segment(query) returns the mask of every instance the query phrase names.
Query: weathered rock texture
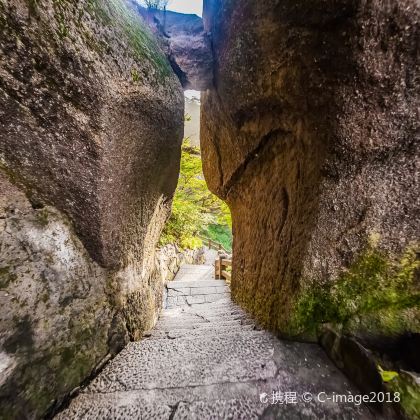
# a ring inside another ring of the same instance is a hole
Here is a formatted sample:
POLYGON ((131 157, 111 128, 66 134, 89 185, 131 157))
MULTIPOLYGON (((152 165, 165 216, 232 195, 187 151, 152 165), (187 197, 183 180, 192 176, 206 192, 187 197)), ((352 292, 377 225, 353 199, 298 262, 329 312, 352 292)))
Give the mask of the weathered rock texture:
POLYGON ((156 252, 150 287, 138 282, 136 291, 141 293, 139 319, 134 322, 129 318, 125 298, 125 284, 121 274, 113 274, 92 261, 82 244, 75 234, 69 220, 52 207, 48 206, 34 209, 23 193, 13 185, 0 172, 0 243, 1 247, 0 278, 0 371, 0 410, 1 418, 27 417, 34 413, 40 414, 51 402, 54 397, 60 397, 77 385, 109 354, 115 354, 128 341, 130 332, 149 329, 155 324, 157 311, 162 305, 164 284, 173 279, 182 263, 203 263, 203 251, 181 251, 172 245, 167 245, 156 252))
POLYGON ((213 56, 211 48, 211 34, 204 30, 203 21, 200 17, 194 14, 185 14, 169 11, 155 10, 153 9, 149 10, 141 6, 134 0, 128 0, 137 10, 160 38, 161 43, 175 72, 178 76, 184 89, 190 89, 203 91, 211 87, 213 83, 213 56))
POLYGON ((208 0, 205 4, 205 27, 212 34, 215 59, 215 88, 204 94, 202 102, 202 149, 205 176, 211 190, 228 202, 232 212, 234 236, 232 296, 271 329, 287 335, 308 334, 317 322, 352 322, 362 335, 370 328, 386 335, 418 329, 419 283, 413 278, 416 267, 414 245, 420 235, 417 216, 419 209, 418 186, 419 142, 418 127, 419 84, 418 59, 420 9, 416 1, 275 1, 236 1, 208 0), (363 314, 368 312, 373 319, 380 311, 385 317, 363 324, 363 314), (404 311, 395 313, 401 293, 406 298, 404 311), (404 253, 407 258, 399 263, 392 262, 404 253))
POLYGON ((164 54, 139 16, 129 10, 122 0, 94 1, 0 1, 0 319, 0 418, 38 418, 52 403, 80 384, 107 355, 117 352, 129 338, 136 338, 154 325, 162 300, 164 278, 155 254, 156 243, 168 214, 177 179, 183 126, 183 103, 182 88, 164 54))
POLYGON ((122 0, 68 2, 49 1, 37 6, 37 1, 4 1, 0 2, 1 54, 1 136, 0 149, 2 164, 13 172, 37 197, 55 206, 70 217, 90 254, 104 266, 116 268, 134 259, 142 260, 145 242, 152 244, 168 212, 169 201, 177 182, 179 147, 183 131, 183 100, 179 84, 168 63, 147 28, 134 13, 130 13, 122 0))
POLYGON ((157 17, 158 20, 168 38, 169 46, 169 58, 173 68, 185 89, 192 89, 202 91, 211 87, 213 80, 213 59, 209 34, 204 29, 202 19, 195 15, 189 15, 172 12, 167 11, 165 16, 161 11, 157 17))
POLYGON ((123 302, 118 302, 120 286, 116 280, 90 258, 84 247, 73 231, 69 220, 52 207, 33 208, 23 193, 0 174, 0 248, 0 358, 1 362, 0 397, 0 418, 24 418, 39 417, 56 397, 62 396, 80 383, 108 353, 114 353, 128 341, 128 333, 124 324, 123 302))

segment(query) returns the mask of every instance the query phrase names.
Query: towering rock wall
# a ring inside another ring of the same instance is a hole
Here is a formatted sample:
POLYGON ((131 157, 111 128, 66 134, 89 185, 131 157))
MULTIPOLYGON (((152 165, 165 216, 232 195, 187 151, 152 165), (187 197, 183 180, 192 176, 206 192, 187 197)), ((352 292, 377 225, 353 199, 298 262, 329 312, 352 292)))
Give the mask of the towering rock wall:
POLYGON ((79 385, 108 354, 115 353, 130 337, 135 338, 154 324, 162 299, 163 280, 155 268, 155 246, 170 209, 171 198, 177 182, 183 125, 183 98, 181 86, 164 54, 139 16, 128 8, 123 0, 42 1, 18 0, 0 0, 0 397, 0 418, 38 418, 54 402, 79 385))
POLYGON ((386 337, 419 331, 419 280, 414 277, 419 265, 415 258, 419 235, 418 214, 419 88, 418 57, 420 8, 415 0, 393 1, 264 1, 206 0, 204 10, 205 27, 212 36, 215 65, 214 88, 202 95, 201 141, 205 176, 211 190, 228 202, 232 212, 234 236, 232 292, 235 300, 255 315, 263 324, 284 335, 312 338, 319 323, 333 322, 367 340, 373 336, 386 337))
POLYGON ((156 35, 170 62, 173 69, 179 78, 184 89, 190 89, 202 91, 208 88, 212 85, 213 70, 213 59, 210 42, 210 35, 205 31, 202 18, 194 14, 187 14, 179 13, 168 10, 166 11, 154 9, 148 9, 144 7, 136 0, 127 0, 132 6, 144 19, 156 35))

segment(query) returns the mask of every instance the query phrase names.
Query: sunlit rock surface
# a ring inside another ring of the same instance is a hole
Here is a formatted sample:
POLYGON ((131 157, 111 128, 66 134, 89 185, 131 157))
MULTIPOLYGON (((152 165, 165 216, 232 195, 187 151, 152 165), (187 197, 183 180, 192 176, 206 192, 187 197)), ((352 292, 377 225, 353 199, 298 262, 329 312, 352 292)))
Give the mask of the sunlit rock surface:
POLYGON ((418 109, 418 29, 420 12, 417 2, 411 0, 382 2, 314 1, 231 1, 207 0, 204 9, 205 30, 212 34, 215 65, 215 87, 202 95, 201 144, 205 177, 211 190, 227 201, 232 211, 234 235, 232 293, 234 300, 250 311, 266 326, 286 335, 314 338, 316 322, 345 322, 363 338, 384 335, 389 337, 419 330, 418 285, 414 279, 416 246, 419 237, 418 164, 419 160, 418 109), (395 296, 402 296, 403 290, 407 299, 396 304, 395 296), (408 310, 398 310, 405 306, 412 305, 408 310), (328 286, 337 283, 335 290, 328 286))

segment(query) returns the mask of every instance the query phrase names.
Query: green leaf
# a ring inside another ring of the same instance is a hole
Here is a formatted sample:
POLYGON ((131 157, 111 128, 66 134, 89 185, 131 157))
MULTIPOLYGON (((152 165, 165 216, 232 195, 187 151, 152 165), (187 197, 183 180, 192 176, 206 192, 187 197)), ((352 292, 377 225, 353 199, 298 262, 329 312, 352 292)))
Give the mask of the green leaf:
POLYGON ((394 371, 387 371, 383 370, 378 364, 378 369, 380 374, 383 381, 384 382, 389 382, 393 380, 394 378, 398 377, 398 373, 394 371))

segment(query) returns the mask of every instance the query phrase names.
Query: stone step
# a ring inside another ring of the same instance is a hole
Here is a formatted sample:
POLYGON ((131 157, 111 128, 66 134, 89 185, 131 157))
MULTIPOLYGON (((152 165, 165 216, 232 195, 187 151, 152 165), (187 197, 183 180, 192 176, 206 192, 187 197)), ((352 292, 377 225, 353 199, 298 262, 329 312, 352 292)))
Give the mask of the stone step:
POLYGON ((188 306, 216 302, 223 300, 227 301, 230 297, 230 293, 215 293, 211 294, 197 294, 186 296, 168 297, 166 300, 166 307, 169 309, 179 306, 188 306))
POLYGON ((207 271, 212 269, 212 266, 210 265, 200 264, 202 265, 188 264, 184 264, 180 267, 179 272, 181 273, 185 271, 190 271, 188 270, 197 271, 207 271))
POLYGON ((161 315, 159 319, 166 319, 170 318, 174 319, 178 319, 185 316, 213 317, 222 316, 230 316, 234 317, 241 316, 247 316, 247 314, 234 308, 225 307, 215 308, 214 310, 210 310, 206 308, 206 303, 201 305, 195 305, 180 307, 173 308, 164 310, 161 315))
POLYGON ((213 327, 209 326, 208 328, 182 329, 171 329, 170 331, 164 330, 154 330, 148 333, 147 332, 148 339, 174 339, 183 337, 190 338, 198 338, 204 335, 206 336, 227 334, 240 333, 241 331, 254 330, 255 326, 251 324, 249 325, 242 325, 234 326, 230 325, 226 326, 213 325, 213 327))
POLYGON ((226 307, 216 308, 213 310, 206 309, 204 304, 200 305, 193 305, 185 307, 180 307, 168 309, 162 312, 160 319, 167 318, 172 318, 174 319, 179 318, 185 315, 196 315, 202 317, 230 316, 234 317, 239 316, 248 316, 247 314, 234 308, 226 307))
POLYGON ((239 320, 242 321, 252 321, 247 315, 243 314, 235 314, 235 315, 224 313, 215 314, 207 313, 202 314, 198 312, 196 313, 192 313, 184 314, 181 316, 176 317, 170 316, 163 316, 159 319, 158 323, 171 322, 181 322, 198 320, 202 320, 212 323, 212 322, 235 321, 239 320))
POLYGON ((260 403, 260 395, 272 396, 273 392, 296 392, 297 396, 309 391, 314 395, 321 392, 345 394, 349 392, 358 393, 345 378, 331 363, 317 344, 297 343, 279 340, 269 333, 259 329, 244 311, 232 302, 225 281, 211 279, 213 272, 206 267, 184 266, 177 275, 177 280, 169 284, 167 291, 167 301, 175 303, 173 307, 164 309, 155 327, 142 341, 131 343, 107 365, 97 378, 93 380, 58 418, 63 419, 189 419, 200 420, 229 418, 238 420, 249 419, 363 419, 372 418, 364 406, 300 401, 291 405, 260 403))
MULTIPOLYGON (((239 420, 244 419, 263 419, 312 420, 316 419, 369 420, 374 418, 367 408, 349 403, 334 404, 330 403, 321 403, 315 400, 310 402, 303 402, 301 389, 296 391, 297 403, 279 404, 271 404, 273 392, 288 392, 289 388, 281 386, 277 381, 269 380, 235 384, 223 384, 185 388, 160 389, 145 391, 124 391, 120 392, 91 394, 83 393, 71 403, 70 407, 56 417, 60 420, 79 419, 89 420, 104 419, 155 419, 159 420, 180 419, 186 420, 229 419, 239 420), (259 398, 265 394, 268 402, 262 403, 259 398)), ((318 390, 312 390, 313 395, 317 395, 318 390)))
POLYGON ((162 312, 161 318, 171 317, 178 318, 186 314, 195 314, 201 316, 216 316, 223 315, 240 316, 238 315, 248 316, 245 312, 235 307, 229 306, 213 306, 213 309, 210 308, 205 304, 201 305, 194 305, 191 307, 176 308, 168 309, 162 312))
POLYGON ((177 280, 200 282, 205 281, 209 281, 214 280, 214 266, 202 265, 204 266, 182 266, 175 277, 174 282, 179 281, 177 280))
POLYGON ((114 393, 112 394, 97 394, 93 395, 85 394, 78 398, 77 404, 73 404, 64 412, 55 417, 60 420, 78 419, 83 418, 84 420, 111 419, 142 419, 147 420, 154 419, 158 420, 181 419, 251 419, 258 419, 266 407, 259 402, 256 397, 254 401, 250 399, 219 400, 199 401, 188 403, 182 402, 178 404, 169 405, 158 402, 151 403, 136 395, 126 395, 126 393, 114 393))
POLYGON ((185 320, 162 322, 158 322, 156 325, 156 329, 159 330, 169 331, 172 329, 182 329, 186 330, 195 329, 204 329, 216 327, 231 327, 245 325, 254 325, 253 321, 231 320, 223 320, 216 322, 209 322, 203 319, 201 320, 185 320))
POLYGON ((166 286, 168 290, 173 289, 193 288, 214 287, 223 287, 227 286, 226 282, 223 280, 204 280, 200 281, 192 280, 185 280, 179 281, 173 280, 175 281, 168 282, 166 286))
POLYGON ((270 334, 259 331, 243 331, 227 335, 205 336, 198 339, 185 338, 181 340, 145 340, 128 344, 124 350, 118 355, 88 387, 88 392, 112 392, 116 391, 206 385, 222 382, 236 382, 272 378, 276 373, 277 367, 272 358, 274 350, 273 343, 273 338, 270 334))
POLYGON ((222 286, 190 287, 185 287, 179 288, 171 286, 167 288, 167 296, 170 297, 186 296, 193 295, 204 295, 220 293, 230 293, 230 288, 227 286, 222 286))
POLYGON ((228 310, 237 311, 243 311, 239 306, 234 304, 231 299, 226 299, 226 300, 208 303, 197 305, 191 305, 191 308, 175 308, 168 310, 163 311, 162 314, 166 314, 167 312, 182 311, 187 311, 191 310, 193 311, 197 310, 204 311, 218 311, 223 310, 230 311, 228 310))

